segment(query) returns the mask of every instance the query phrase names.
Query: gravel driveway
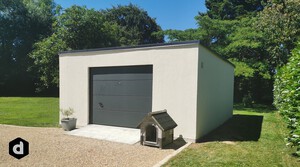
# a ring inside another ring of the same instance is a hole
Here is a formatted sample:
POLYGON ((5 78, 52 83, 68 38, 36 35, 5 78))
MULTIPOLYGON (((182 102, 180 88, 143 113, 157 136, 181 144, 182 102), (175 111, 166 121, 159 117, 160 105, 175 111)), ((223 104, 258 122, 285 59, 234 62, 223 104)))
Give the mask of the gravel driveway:
POLYGON ((71 166, 132 166, 130 167, 137 166, 141 167, 152 166, 163 159, 167 156, 175 151, 173 148, 165 149, 161 149, 150 147, 140 146, 139 144, 131 145, 106 141, 81 137, 66 135, 62 129, 58 128, 47 128, 25 127, 2 125, 0 125, 0 166, 64 166, 62 165, 71 166), (28 141, 30 145, 29 150, 29 155, 19 160, 14 158, 8 154, 8 146, 9 142, 18 137, 20 137, 28 141))

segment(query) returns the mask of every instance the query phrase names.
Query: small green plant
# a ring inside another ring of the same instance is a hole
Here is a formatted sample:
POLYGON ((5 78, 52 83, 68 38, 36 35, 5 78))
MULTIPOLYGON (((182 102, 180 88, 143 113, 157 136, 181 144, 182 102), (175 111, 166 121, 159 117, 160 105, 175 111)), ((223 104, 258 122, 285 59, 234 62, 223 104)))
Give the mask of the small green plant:
POLYGON ((242 100, 243 102, 244 107, 253 107, 253 99, 250 93, 250 91, 248 94, 244 96, 242 100))
POLYGON ((69 107, 69 109, 60 109, 61 114, 68 119, 69 119, 69 116, 73 115, 75 111, 74 110, 73 108, 69 107))

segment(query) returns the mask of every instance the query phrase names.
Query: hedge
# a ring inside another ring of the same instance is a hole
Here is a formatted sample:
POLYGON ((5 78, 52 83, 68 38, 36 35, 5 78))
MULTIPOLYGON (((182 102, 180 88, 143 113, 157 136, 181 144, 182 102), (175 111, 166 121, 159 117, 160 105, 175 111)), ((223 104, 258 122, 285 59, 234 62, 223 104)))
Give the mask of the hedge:
POLYGON ((286 139, 287 145, 292 147, 296 147, 296 151, 295 155, 300 156, 300 41, 296 44, 296 48, 292 51, 291 56, 287 64, 277 71, 275 78, 274 89, 274 103, 276 107, 279 111, 286 119, 288 127, 290 130, 290 132, 286 139))

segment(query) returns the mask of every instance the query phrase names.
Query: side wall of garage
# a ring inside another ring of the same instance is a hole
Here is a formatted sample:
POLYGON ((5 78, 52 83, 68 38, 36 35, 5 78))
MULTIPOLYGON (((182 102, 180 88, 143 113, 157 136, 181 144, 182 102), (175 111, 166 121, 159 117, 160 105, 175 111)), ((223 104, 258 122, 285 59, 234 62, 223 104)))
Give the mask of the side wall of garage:
POLYGON ((199 63, 198 84, 197 117, 197 139, 202 137, 209 132, 222 124, 232 116, 233 106, 233 97, 234 75, 234 66, 229 63, 216 55, 206 48, 200 45, 199 48, 199 63))
POLYGON ((198 44, 180 44, 182 45, 163 46, 155 47, 114 50, 66 53, 60 54, 60 108, 74 108, 79 126, 83 126, 88 124, 89 118, 89 68, 94 67, 130 66, 137 65, 153 65, 152 111, 167 109, 171 117, 175 120, 178 125, 175 129, 175 136, 181 135, 185 138, 196 140, 196 118, 197 96, 198 44))

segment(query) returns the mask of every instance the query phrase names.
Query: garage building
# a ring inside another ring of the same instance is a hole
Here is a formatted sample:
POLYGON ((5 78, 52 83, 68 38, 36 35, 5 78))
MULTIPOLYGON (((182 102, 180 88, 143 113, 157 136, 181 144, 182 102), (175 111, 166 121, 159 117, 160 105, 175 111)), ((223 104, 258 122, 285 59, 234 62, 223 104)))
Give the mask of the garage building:
POLYGON ((178 125, 173 132, 175 137, 182 135, 183 138, 193 141, 195 141, 209 132, 222 124, 232 116, 233 104, 233 95, 234 67, 230 62, 213 52, 198 41, 183 42, 145 45, 138 46, 69 51, 60 53, 59 58, 60 100, 60 108, 66 109, 70 107, 74 109, 77 120, 77 126, 84 126, 88 124, 95 124, 136 128, 142 119, 150 112, 166 109, 168 113, 178 125))

